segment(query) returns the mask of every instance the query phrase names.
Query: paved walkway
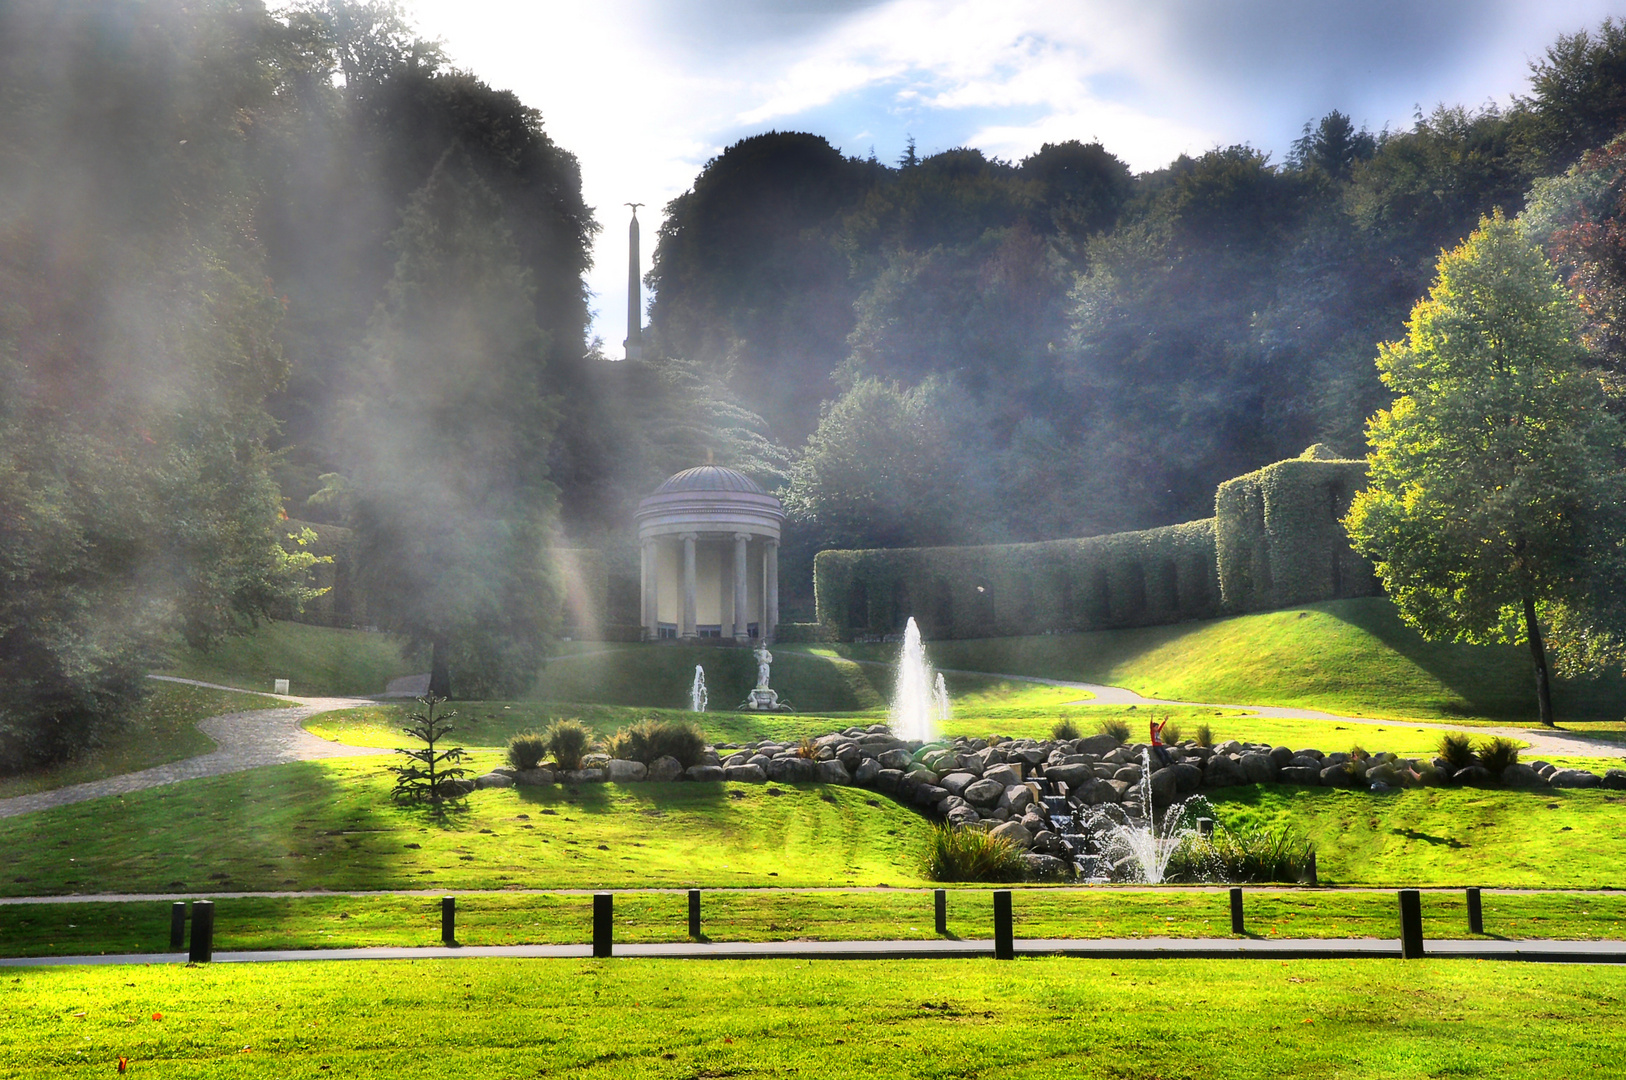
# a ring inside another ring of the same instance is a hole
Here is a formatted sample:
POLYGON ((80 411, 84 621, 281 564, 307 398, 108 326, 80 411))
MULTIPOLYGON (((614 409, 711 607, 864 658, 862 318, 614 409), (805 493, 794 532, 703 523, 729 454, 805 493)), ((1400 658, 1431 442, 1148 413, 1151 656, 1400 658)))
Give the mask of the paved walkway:
MULTIPOLYGON (((1155 939, 1015 939, 1014 946, 1017 956, 1062 956, 1103 959, 1201 958, 1324 959, 1362 958, 1397 959, 1402 956, 1399 939, 1352 939, 1258 940, 1229 938, 1155 939)), ((920 940, 737 943, 719 942, 615 944, 612 955, 627 958, 720 959, 895 959, 989 957, 995 952, 992 940, 920 940)), ((212 960, 223 963, 358 960, 468 958, 589 958, 591 945, 563 945, 440 947, 393 947, 215 952, 212 960)), ((1438 940, 1425 943, 1425 956, 1437 958, 1578 963, 1626 963, 1626 941, 1518 941, 1438 940)), ((186 963, 186 952, 0 959, 0 967, 45 967, 84 965, 186 963)))
MULTIPOLYGON (((240 712, 203 719, 196 725, 217 744, 215 750, 199 756, 135 772, 33 794, 0 799, 0 819, 102 797, 125 794, 181 781, 244 771, 266 765, 329 758, 391 753, 382 749, 350 746, 317 737, 301 728, 302 721, 323 712, 369 704, 369 699, 287 697, 288 707, 240 712)), ((217 689, 243 691, 239 688, 168 677, 152 676, 157 679, 217 689)))

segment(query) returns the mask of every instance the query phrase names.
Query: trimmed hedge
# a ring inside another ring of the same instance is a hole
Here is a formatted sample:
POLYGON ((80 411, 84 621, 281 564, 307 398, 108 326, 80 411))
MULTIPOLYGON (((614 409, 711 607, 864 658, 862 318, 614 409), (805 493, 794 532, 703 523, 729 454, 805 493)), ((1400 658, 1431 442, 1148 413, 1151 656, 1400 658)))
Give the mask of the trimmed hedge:
POLYGON ((1224 609, 1230 613, 1263 610, 1334 599, 1377 595, 1382 591, 1369 563, 1351 549, 1342 522, 1355 492, 1365 486, 1365 461, 1324 459, 1313 446, 1304 457, 1279 462, 1222 484, 1215 495, 1218 574, 1224 609))
POLYGON ((815 558, 815 596, 819 621, 835 638, 896 633, 912 614, 926 635, 934 639, 1014 635, 1151 625, 1208 617, 1219 613, 1213 519, 1154 529, 1081 539, 980 547, 823 551, 815 558))

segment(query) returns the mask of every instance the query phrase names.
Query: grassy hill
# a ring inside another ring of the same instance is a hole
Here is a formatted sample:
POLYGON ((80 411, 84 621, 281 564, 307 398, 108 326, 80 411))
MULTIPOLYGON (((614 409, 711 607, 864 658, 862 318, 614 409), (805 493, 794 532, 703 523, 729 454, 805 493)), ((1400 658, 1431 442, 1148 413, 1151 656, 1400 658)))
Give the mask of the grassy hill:
POLYGON ((245 634, 230 638, 213 650, 178 649, 166 674, 269 692, 276 678, 289 678, 291 694, 306 696, 378 694, 390 679, 427 670, 427 664, 403 659, 403 639, 386 634, 312 626, 290 622, 268 622, 245 634))
MULTIPOLYGON (((1277 611, 1167 626, 1071 635, 930 642, 930 658, 940 667, 1085 681, 1126 687, 1144 695, 1177 700, 1315 708, 1364 716, 1451 720, 1466 718, 1513 722, 1535 722, 1535 695, 1529 655, 1523 647, 1485 647, 1427 642, 1403 624, 1387 599, 1376 598, 1330 602, 1277 611)), ((1618 721, 1626 714, 1626 684, 1618 675, 1583 681, 1557 681, 1554 694, 1559 720, 1618 721)), ((897 646, 821 646, 815 651, 859 659, 891 659, 897 646)))

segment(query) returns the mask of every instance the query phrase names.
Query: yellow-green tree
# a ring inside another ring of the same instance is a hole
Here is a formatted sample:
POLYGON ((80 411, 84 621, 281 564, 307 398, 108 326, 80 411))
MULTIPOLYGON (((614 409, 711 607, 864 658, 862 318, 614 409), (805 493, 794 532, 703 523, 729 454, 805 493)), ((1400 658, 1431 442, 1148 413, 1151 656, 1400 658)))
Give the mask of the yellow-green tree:
POLYGON ((1383 382, 1398 396, 1368 422, 1369 488, 1358 494, 1344 522, 1357 550, 1371 559, 1403 618, 1430 639, 1528 644, 1533 657, 1541 721, 1554 722, 1543 623, 1597 629, 1598 600, 1614 590, 1602 581, 1617 567, 1623 493, 1621 431, 1607 412, 1599 379, 1587 369, 1579 338, 1580 312, 1551 265, 1516 221, 1487 217, 1464 244, 1442 255, 1431 293, 1412 310, 1404 341, 1381 345, 1377 362, 1383 382))

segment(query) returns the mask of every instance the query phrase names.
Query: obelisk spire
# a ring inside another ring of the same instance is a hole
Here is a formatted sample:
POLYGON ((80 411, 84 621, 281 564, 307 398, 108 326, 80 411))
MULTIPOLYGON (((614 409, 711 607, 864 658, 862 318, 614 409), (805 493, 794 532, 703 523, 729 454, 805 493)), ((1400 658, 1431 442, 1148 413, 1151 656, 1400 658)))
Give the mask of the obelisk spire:
POLYGON ((639 360, 643 358, 641 326, 641 308, 640 239, 639 224, 636 214, 637 208, 645 204, 629 202, 628 206, 632 208, 632 215, 629 227, 629 255, 627 305, 627 337, 624 343, 626 360, 639 360))

